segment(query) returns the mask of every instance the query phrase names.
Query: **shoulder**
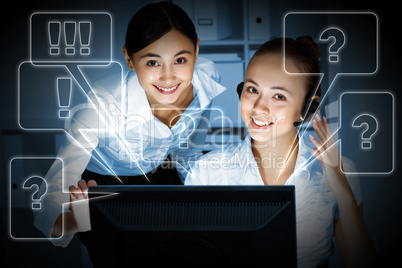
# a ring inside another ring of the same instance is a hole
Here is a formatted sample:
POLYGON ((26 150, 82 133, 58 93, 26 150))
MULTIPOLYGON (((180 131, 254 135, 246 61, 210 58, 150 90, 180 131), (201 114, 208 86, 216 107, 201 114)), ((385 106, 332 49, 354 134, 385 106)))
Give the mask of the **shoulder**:
POLYGON ((303 135, 299 136, 299 145, 296 163, 295 171, 306 171, 309 176, 309 180, 314 179, 325 179, 323 166, 321 164, 316 158, 314 154, 313 148, 314 146, 308 137, 308 135, 303 135))
POLYGON ((98 80, 93 83, 92 90, 93 91, 89 92, 88 96, 92 98, 96 97, 98 101, 99 99, 110 100, 118 100, 121 96, 123 82, 122 79, 122 74, 120 73, 114 73, 102 79, 98 80))
POLYGON ((220 78, 221 76, 219 71, 216 66, 212 61, 199 57, 196 64, 195 64, 192 82, 200 102, 201 107, 203 108, 210 104, 211 100, 226 90, 226 87, 220 84, 220 78))
POLYGON ((217 149, 209 152, 198 159, 193 166, 191 171, 184 184, 191 185, 219 185, 228 184, 225 180, 225 175, 228 171, 232 169, 233 164, 236 164, 236 158, 234 157, 239 151, 240 146, 237 144, 233 144, 221 149, 217 149))
POLYGON ((76 106, 71 109, 70 120, 66 124, 66 128, 76 125, 79 128, 103 128, 99 124, 104 123, 100 116, 106 113, 112 115, 119 114, 121 109, 122 79, 121 73, 112 73, 111 75, 95 81, 91 83, 91 91, 87 93, 87 98, 86 102, 76 106))
POLYGON ((201 157, 199 159, 197 162, 198 164, 215 163, 220 163, 223 161, 233 161, 235 160, 235 156, 239 153, 241 147, 240 144, 231 144, 221 149, 216 149, 209 152, 205 154, 201 157))
POLYGON ((210 77, 215 81, 219 83, 221 78, 221 75, 219 70, 214 62, 208 59, 200 57, 199 56, 195 65, 195 70, 200 71, 206 74, 210 77))

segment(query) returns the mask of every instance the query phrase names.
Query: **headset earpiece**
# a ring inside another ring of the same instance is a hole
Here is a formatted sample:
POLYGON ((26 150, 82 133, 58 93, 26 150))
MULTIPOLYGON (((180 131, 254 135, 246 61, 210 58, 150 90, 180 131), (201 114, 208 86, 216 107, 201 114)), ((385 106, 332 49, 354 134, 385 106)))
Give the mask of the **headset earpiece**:
POLYGON ((320 103, 314 100, 312 100, 309 108, 308 109, 308 110, 304 118, 304 121, 310 121, 318 109, 320 104, 318 104, 320 103))
POLYGON ((303 120, 297 121, 299 122, 295 122, 292 124, 296 127, 304 123, 305 122, 310 121, 318 109, 320 104, 320 103, 314 100, 313 99, 308 107, 307 97, 306 100, 305 105, 302 112, 302 115, 305 115, 303 120))
POLYGON ((242 83, 239 83, 236 90, 239 97, 240 99, 244 85, 244 82, 240 82, 242 83))

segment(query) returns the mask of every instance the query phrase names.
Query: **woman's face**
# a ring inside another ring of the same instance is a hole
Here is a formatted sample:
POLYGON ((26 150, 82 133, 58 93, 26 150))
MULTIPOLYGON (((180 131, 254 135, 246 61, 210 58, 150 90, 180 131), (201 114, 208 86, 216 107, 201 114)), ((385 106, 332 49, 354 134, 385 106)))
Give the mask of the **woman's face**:
POLYGON ((194 49, 194 43, 186 36, 177 30, 173 29, 151 44, 139 51, 132 54, 130 58, 123 46, 123 51, 128 66, 131 70, 135 70, 138 77, 139 82, 145 91, 147 95, 150 104, 159 104, 178 105, 188 97, 192 97, 192 84, 191 84, 195 63, 197 59, 199 43, 197 45, 196 49, 194 49))
MULTIPOLYGON (((248 129, 251 137, 255 142, 273 143, 282 137, 287 136, 293 139, 296 132, 293 123, 299 121, 304 103, 306 94, 305 85, 305 77, 302 75, 288 74, 284 69, 282 56, 274 54, 263 54, 252 59, 247 68, 244 86, 241 96, 241 112, 242 118, 248 129)), ((300 72, 295 64, 290 60, 286 64, 287 71, 290 73, 300 72)))

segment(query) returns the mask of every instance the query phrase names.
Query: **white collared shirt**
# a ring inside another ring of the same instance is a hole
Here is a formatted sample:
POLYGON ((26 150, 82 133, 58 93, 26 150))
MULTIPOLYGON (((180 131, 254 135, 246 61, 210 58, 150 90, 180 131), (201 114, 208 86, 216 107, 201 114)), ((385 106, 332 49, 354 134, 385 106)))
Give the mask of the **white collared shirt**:
MULTIPOLYGON (((294 172, 283 185, 295 185, 297 243, 298 267, 315 267, 328 259, 333 252, 332 242, 334 221, 339 218, 339 213, 336 198, 329 188, 322 165, 313 155, 312 147, 305 145, 309 141, 299 137, 299 149, 294 172)), ((185 185, 264 185, 263 181, 259 172, 258 166, 251 149, 251 139, 248 135, 243 142, 236 145, 231 145, 223 150, 217 150, 209 153, 200 158, 194 165, 191 172, 185 181, 185 185)), ((358 205, 362 202, 360 186, 357 176, 346 176, 353 192, 358 205)), ((268 167, 282 165, 282 161, 273 154, 267 156, 261 163, 268 167)), ((345 170, 353 170, 353 165, 349 159, 342 159, 345 170)))
MULTIPOLYGON (((72 185, 76 186, 85 169, 102 175, 133 176, 149 173, 161 164, 169 154, 181 178, 185 179, 191 163, 202 154, 208 129, 209 110, 212 99, 223 92, 226 88, 219 84, 220 75, 213 62, 199 57, 194 69, 192 82, 194 98, 189 106, 181 115, 178 121, 171 129, 154 116, 144 90, 140 85, 135 72, 128 76, 122 87, 119 83, 114 86, 110 86, 110 81, 101 81, 88 95, 90 101, 87 105, 82 105, 78 111, 72 111, 74 115, 69 123, 67 128, 70 135, 60 149, 57 157, 63 162, 63 168, 60 161, 55 162, 45 177, 48 187, 47 195, 42 200, 42 209, 35 212, 35 226, 49 238, 56 219, 62 212, 62 204, 67 204, 69 200, 68 187, 72 185), (181 139, 181 135, 187 138, 181 139)), ((67 246, 73 235, 68 235, 51 241, 56 245, 67 246)))

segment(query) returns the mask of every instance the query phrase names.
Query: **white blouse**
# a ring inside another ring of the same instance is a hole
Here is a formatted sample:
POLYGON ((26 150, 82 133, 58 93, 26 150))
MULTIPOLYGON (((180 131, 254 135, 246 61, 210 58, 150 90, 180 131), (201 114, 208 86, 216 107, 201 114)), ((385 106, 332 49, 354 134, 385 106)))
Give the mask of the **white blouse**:
MULTIPOLYGON (((202 58, 198 58, 194 71, 192 80, 194 97, 190 105, 183 113, 175 125, 171 129, 154 116, 144 90, 139 83, 137 75, 133 72, 127 78, 123 85, 110 82, 119 80, 110 78, 99 82, 97 86, 88 94, 89 102, 81 106, 79 111, 75 112, 69 123, 67 138, 57 155, 58 160, 52 166, 45 177, 48 186, 46 196, 41 200, 42 209, 34 212, 34 225, 50 239, 52 229, 57 218, 61 213, 69 211, 69 198, 68 189, 70 185, 76 185, 81 178, 81 174, 87 169, 93 172, 104 175, 114 175, 118 181, 118 176, 131 176, 147 174, 163 163, 169 154, 182 180, 186 178, 190 165, 202 152, 205 146, 211 102, 215 97, 227 89, 219 84, 220 74, 213 62, 202 58), (191 133, 184 142, 179 137, 184 131, 191 133)), ((54 245, 67 246, 73 235, 65 235, 60 238, 52 238, 54 245)))
MULTIPOLYGON (((333 228, 334 221, 339 218, 339 214, 337 200, 329 188, 322 165, 314 156, 312 148, 305 145, 308 141, 299 136, 299 149, 294 172, 284 185, 295 185, 297 245, 298 267, 315 267, 328 260, 333 252, 332 239, 334 235, 333 228)), ((248 135, 243 142, 237 145, 232 145, 223 150, 216 150, 205 155, 196 162, 192 168, 192 172, 185 181, 185 185, 264 185, 263 181, 260 175, 259 170, 251 149, 251 139, 248 135)), ((358 176, 346 176, 353 191, 357 204, 363 202, 358 176)), ((274 154, 266 158, 264 164, 273 166, 281 164, 274 154)), ((353 170, 353 163, 347 159, 342 159, 342 163, 346 170, 353 170)))

